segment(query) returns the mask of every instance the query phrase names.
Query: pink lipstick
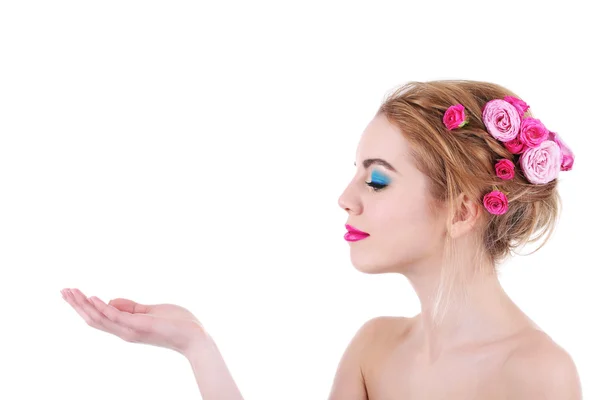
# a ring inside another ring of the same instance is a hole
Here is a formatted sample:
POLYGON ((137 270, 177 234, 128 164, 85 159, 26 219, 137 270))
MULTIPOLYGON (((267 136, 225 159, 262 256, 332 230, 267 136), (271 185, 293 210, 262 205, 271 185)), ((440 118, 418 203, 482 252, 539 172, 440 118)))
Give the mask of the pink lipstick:
POLYGON ((345 226, 348 232, 344 235, 345 240, 353 242, 358 241, 364 239, 369 236, 369 234, 365 232, 363 232, 357 229, 350 225, 346 224, 345 226))

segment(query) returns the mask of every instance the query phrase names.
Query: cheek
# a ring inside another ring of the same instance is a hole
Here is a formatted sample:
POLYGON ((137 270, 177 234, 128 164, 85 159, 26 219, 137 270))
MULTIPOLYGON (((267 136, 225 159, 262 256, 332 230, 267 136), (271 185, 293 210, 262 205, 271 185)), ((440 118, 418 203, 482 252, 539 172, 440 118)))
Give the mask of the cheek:
POLYGON ((373 203, 369 204, 368 215, 365 215, 372 236, 371 240, 351 247, 351 257, 354 264, 358 269, 367 272, 390 272, 421 259, 427 258, 439 251, 439 246, 443 241, 443 226, 428 205, 430 200, 426 197, 413 194, 409 195, 380 197, 373 203))
POLYGON ((436 217, 429 205, 431 200, 425 196, 417 194, 409 194, 392 199, 387 199, 380 204, 375 210, 374 218, 378 221, 378 236, 391 246, 400 246, 404 245, 413 248, 418 248, 427 247, 431 244, 440 239, 442 226, 438 216, 436 217))
POLYGON ((375 208, 376 218, 386 221, 385 225, 396 225, 404 223, 413 223, 422 224, 432 219, 432 212, 428 205, 430 200, 418 193, 410 193, 398 196, 391 196, 382 200, 375 208))

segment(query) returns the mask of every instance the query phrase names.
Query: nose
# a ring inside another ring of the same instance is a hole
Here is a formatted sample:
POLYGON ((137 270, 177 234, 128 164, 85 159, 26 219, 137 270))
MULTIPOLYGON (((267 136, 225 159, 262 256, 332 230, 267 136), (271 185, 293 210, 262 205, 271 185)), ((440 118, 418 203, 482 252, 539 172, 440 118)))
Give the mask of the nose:
POLYGON ((338 205, 344 210, 349 213, 356 214, 360 214, 362 211, 362 206, 359 197, 353 192, 353 188, 352 184, 349 184, 338 198, 338 205))

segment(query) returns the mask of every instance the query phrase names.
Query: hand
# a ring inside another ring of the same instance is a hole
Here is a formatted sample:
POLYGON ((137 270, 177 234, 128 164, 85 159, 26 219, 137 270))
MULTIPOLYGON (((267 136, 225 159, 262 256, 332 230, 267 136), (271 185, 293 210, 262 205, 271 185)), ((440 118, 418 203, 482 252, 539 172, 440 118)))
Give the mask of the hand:
POLYGON ((200 323, 192 313, 180 306, 169 304, 145 305, 137 303, 131 300, 119 298, 111 300, 107 304, 98 298, 93 296, 88 298, 78 289, 65 289, 61 291, 63 297, 91 327, 113 334, 128 342, 145 344, 172 349, 188 357, 188 353, 196 342, 208 336, 200 323))

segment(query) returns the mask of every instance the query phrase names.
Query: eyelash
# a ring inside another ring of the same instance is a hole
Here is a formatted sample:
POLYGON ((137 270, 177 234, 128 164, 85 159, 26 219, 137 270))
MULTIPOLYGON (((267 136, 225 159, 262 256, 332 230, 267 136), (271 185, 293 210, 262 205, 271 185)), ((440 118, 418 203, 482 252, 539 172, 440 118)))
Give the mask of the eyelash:
POLYGON ((386 184, 381 184, 374 182, 364 182, 369 186, 375 191, 379 191, 386 187, 388 185, 386 184))

